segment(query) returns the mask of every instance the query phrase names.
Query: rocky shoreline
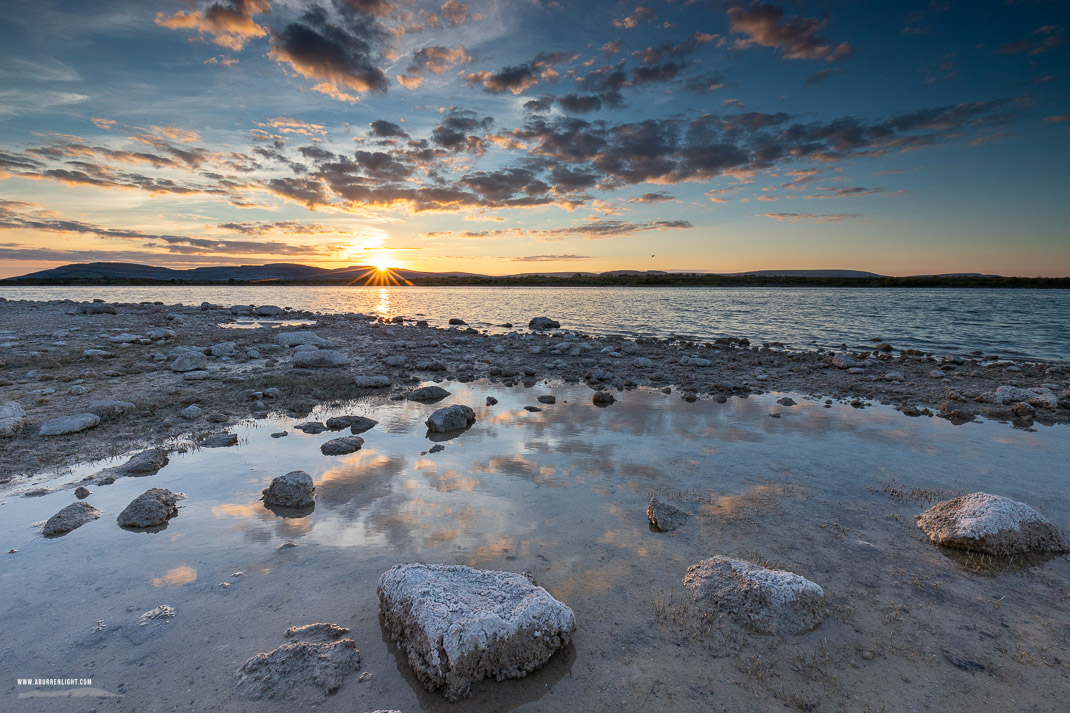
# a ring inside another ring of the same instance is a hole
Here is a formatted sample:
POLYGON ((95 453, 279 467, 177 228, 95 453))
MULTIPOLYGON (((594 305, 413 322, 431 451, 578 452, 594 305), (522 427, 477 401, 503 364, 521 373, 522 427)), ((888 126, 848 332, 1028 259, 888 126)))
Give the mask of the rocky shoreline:
POLYGON ((1070 422, 1070 364, 1015 362, 979 353, 941 356, 894 348, 875 335, 871 344, 843 345, 840 351, 788 351, 775 344, 752 344, 743 336, 699 343, 676 339, 625 339, 570 332, 566 318, 557 329, 551 319, 537 319, 506 334, 488 334, 469 328, 459 316, 448 329, 433 328, 415 317, 312 313, 273 306, 129 304, 12 301, 0 298, 0 479, 3 491, 24 485, 36 474, 187 437, 195 443, 233 423, 279 411, 301 418, 319 403, 376 394, 399 398, 421 382, 487 380, 508 384, 546 381, 585 382, 597 391, 616 392, 645 386, 679 394, 684 400, 711 399, 718 401, 766 392, 790 392, 830 403, 838 399, 860 408, 876 402, 893 405, 907 416, 934 416, 965 425, 978 416, 1006 421, 1017 427, 1070 422), (257 318, 263 327, 234 328, 257 318))

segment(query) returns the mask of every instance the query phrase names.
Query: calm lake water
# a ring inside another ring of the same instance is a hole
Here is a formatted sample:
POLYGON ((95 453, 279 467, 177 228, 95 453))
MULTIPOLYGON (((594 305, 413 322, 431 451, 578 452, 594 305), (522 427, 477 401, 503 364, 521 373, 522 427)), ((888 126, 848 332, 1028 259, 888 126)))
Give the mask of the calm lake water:
MULTIPOLYGON (((1065 425, 1028 431, 990 422, 956 426, 942 419, 908 418, 884 405, 862 410, 794 395, 799 404, 783 408, 777 394, 692 403, 647 388, 626 392, 609 408, 596 408, 585 385, 446 384, 451 395, 436 405, 371 397, 316 409, 314 421, 345 413, 376 418, 362 451, 342 457, 322 456, 319 445, 341 433, 305 434, 293 428, 298 419, 277 415, 235 427, 239 446, 174 453, 159 474, 93 488, 88 500, 103 516, 58 539, 40 537, 40 523, 75 499, 70 488, 35 498, 9 493, 0 501, 0 551, 4 552, 0 573, 0 697, 14 713, 177 710, 290 712, 312 707, 285 701, 242 702, 234 694, 235 670, 249 657, 287 643, 286 628, 321 621, 346 626, 361 652, 362 667, 314 709, 326 713, 391 709, 440 713, 698 711, 859 713, 866 711, 1064 711, 1070 692, 1066 614, 1070 558, 1059 556, 996 563, 939 549, 927 541, 913 520, 935 500, 980 489, 1028 502, 1063 527, 1070 522, 1066 466, 1070 451, 1065 425), (532 574, 541 586, 574 609, 579 627, 572 644, 523 680, 477 683, 472 698, 454 705, 424 690, 379 623, 376 581, 381 573, 401 562, 449 563, 532 574), (831 614, 815 632, 782 638, 754 634, 688 607, 681 582, 689 566, 716 553, 770 563, 810 578, 824 588, 831 614), (185 493, 178 516, 157 532, 130 532, 117 526, 116 514, 150 486, 185 493), (273 477, 298 469, 308 471, 318 487, 314 509, 289 514, 268 510, 258 498, 273 477), (471 405, 478 421, 434 454, 423 422, 430 412, 450 403, 471 405), (99 699, 45 698, 15 681, 25 676, 91 677, 99 699), (654 494, 675 501, 694 516, 674 533, 651 532, 644 511, 654 494), (138 615, 165 603, 176 610, 169 625, 139 627, 138 615), (549 392, 558 400, 535 414, 523 409, 549 392)), ((113 462, 80 465, 47 485, 75 481, 113 462)))
POLYGON ((1070 290, 779 288, 481 287, 266 286, 162 287, 0 287, 0 295, 9 299, 102 299, 126 302, 162 300, 167 303, 271 304, 321 312, 349 312, 422 318, 437 326, 445 326, 451 317, 461 318, 475 328, 504 331, 499 325, 509 322, 522 328, 532 316, 545 315, 559 320, 563 328, 604 335, 712 338, 723 336, 747 337, 754 343, 774 341, 796 348, 855 346, 876 338, 899 348, 915 348, 938 353, 980 351, 1005 357, 1046 361, 1070 361, 1070 290))

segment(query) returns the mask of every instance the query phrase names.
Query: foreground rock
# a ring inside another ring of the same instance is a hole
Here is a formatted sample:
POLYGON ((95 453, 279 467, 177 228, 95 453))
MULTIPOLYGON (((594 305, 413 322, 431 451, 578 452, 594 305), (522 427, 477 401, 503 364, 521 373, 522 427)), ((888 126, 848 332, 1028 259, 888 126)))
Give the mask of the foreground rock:
POLYGON ((165 524, 167 520, 177 514, 177 505, 178 497, 168 489, 152 488, 136 498, 121 512, 117 519, 119 525, 124 527, 141 528, 151 527, 165 524))
POLYGON ((39 432, 39 436, 54 436, 67 435, 83 431, 98 426, 100 422, 100 417, 91 413, 84 413, 51 419, 42 424, 39 432))
POLYGON ((341 687, 347 674, 360 669, 360 653, 352 639, 342 639, 331 643, 303 641, 283 645, 268 653, 260 653, 247 660, 237 671, 237 689, 240 695, 255 700, 264 699, 294 699, 307 697, 311 694, 321 697, 335 692, 341 687))
POLYGON ((425 422, 429 430, 434 433, 449 433, 463 430, 475 423, 476 417, 473 409, 464 405, 454 405, 436 410, 425 422))
POLYGON ((270 486, 262 491, 264 503, 268 505, 282 507, 298 508, 313 504, 315 499, 315 486, 312 477, 304 471, 293 471, 281 476, 274 478, 270 486))
POLYGON ((69 532, 91 521, 101 517, 101 511, 88 503, 84 502, 77 502, 65 507, 48 519, 42 530, 42 534, 46 537, 52 537, 69 532))
POLYGON ((386 388, 391 385, 391 381, 389 377, 384 375, 358 375, 354 377, 354 385, 358 388, 386 388))
POLYGON ((238 438, 237 434, 231 433, 219 433, 209 435, 199 442, 199 446, 203 448, 215 448, 236 446, 238 443, 238 438))
POLYGON ((101 420, 114 420, 119 418, 135 407, 134 404, 125 401, 113 400, 99 400, 90 404, 87 408, 88 412, 98 416, 101 420))
POLYGON ((119 478, 129 476, 139 477, 153 475, 169 463, 168 451, 164 448, 154 448, 139 453, 132 457, 124 464, 107 468, 82 480, 84 482, 100 485, 107 485, 113 483, 119 478))
POLYGON ((0 406, 0 437, 5 438, 12 438, 22 428, 25 423, 25 411, 18 402, 7 402, 0 406))
POLYGON ((607 406, 615 402, 615 398, 613 394, 607 391, 596 391, 592 398, 592 403, 597 406, 607 406))
POLYGON ((683 583, 697 603, 728 614, 738 626, 768 634, 801 634, 816 628, 826 616, 825 599, 822 587, 794 573, 766 568, 753 563, 720 556, 715 556, 690 567, 683 583))
POLYGON ((1026 504, 1000 496, 978 492, 961 496, 936 504, 917 518, 917 524, 934 543, 948 547, 1000 556, 1036 552, 1068 552, 1066 541, 1056 525, 1026 504))
POLYGON ((322 444, 320 448, 322 454, 327 455, 345 455, 353 453, 361 449, 364 444, 364 440, 358 436, 348 436, 330 440, 322 444))
POLYGON ((690 517, 690 513, 682 510, 669 503, 659 501, 656 497, 652 497, 645 512, 652 526, 660 532, 668 532, 676 529, 687 521, 690 517))
POLYGON ((471 684, 486 678, 520 678, 545 663, 555 651, 569 643, 576 626, 572 610, 523 576, 507 572, 480 570, 458 565, 407 564, 393 567, 380 577, 378 587, 381 614, 387 630, 403 651, 418 678, 428 690, 441 689, 447 701, 458 701, 469 694, 471 684))

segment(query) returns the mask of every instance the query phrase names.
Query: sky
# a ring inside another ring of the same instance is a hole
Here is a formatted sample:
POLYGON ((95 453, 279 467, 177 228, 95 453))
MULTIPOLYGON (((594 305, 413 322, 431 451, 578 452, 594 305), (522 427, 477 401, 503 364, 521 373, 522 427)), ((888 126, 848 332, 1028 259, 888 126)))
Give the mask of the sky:
POLYGON ((1064 0, 780 1, 650 0, 624 2, 403 0, 93 0, 11 0, 0 4, 0 278, 75 262, 122 261, 177 267, 288 262, 332 267, 372 264, 432 271, 501 274, 625 269, 730 272, 764 269, 858 269, 893 275, 974 272, 1031 276, 1070 276, 1070 5, 1064 0))

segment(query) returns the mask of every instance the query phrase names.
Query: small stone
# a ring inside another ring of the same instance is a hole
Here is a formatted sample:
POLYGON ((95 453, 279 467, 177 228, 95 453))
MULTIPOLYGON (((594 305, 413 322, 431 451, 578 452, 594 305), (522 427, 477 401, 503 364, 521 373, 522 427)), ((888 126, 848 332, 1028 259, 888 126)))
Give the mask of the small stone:
POLYGON ((556 403, 556 397, 552 395, 540 395, 536 400, 540 403, 544 404, 551 405, 556 403))
POLYGON ((175 617, 176 613, 174 607, 167 605, 160 605, 143 613, 138 620, 138 626, 142 626, 167 624, 175 617))
POLYGON ((202 415, 203 411, 199 405, 195 404, 192 404, 182 409, 179 413, 182 417, 188 420, 196 420, 202 415))
POLYGON ((236 446, 238 443, 238 436, 233 433, 216 433, 208 436, 199 442, 199 446, 203 448, 215 448, 236 446))
POLYGON ((186 351, 178 355, 172 363, 171 368, 171 372, 184 373, 202 370, 207 366, 207 356, 199 352, 186 351))
POLYGON ((77 498, 83 499, 89 496, 91 492, 87 487, 83 486, 79 486, 75 489, 74 493, 77 498))
POLYGON ((84 502, 76 502, 65 507, 48 519, 42 530, 42 534, 46 537, 52 537, 66 533, 78 528, 86 523, 101 517, 101 511, 88 503, 84 502))
POLYGON ((593 404, 597 406, 607 406, 615 402, 615 398, 613 394, 607 391, 596 391, 593 396, 592 399, 593 404))
POLYGON ((313 434, 313 435, 321 433, 328 429, 326 427, 322 422, 305 422, 300 424, 296 424, 294 428, 308 434, 313 434))
POLYGON ((354 383, 357 388, 386 388, 391 385, 391 381, 389 377, 384 375, 358 375, 354 377, 354 383))
POLYGON ((652 497, 645 512, 652 526, 659 532, 665 532, 675 530, 690 518, 690 513, 686 512, 670 503, 659 501, 657 497, 652 497))
POLYGON ((260 653, 247 660, 237 671, 237 689, 239 694, 250 699, 291 699, 306 698, 312 695, 320 698, 339 690, 347 674, 360 668, 360 653, 352 639, 343 639, 334 642, 324 643, 302 641, 283 645, 268 653, 260 653))
POLYGON ((495 405, 499 402, 498 401, 495 397, 491 396, 487 396, 485 402, 487 406, 491 406, 495 405))
POLYGON ((100 418, 96 415, 89 412, 75 415, 61 417, 48 420, 40 427, 39 436, 55 436, 72 434, 96 427, 100 422, 100 418))
POLYGON ((349 361, 343 352, 323 349, 309 350, 298 351, 294 353, 293 361, 294 367, 311 368, 333 368, 345 366, 349 361))
POLYGON ((404 396, 410 401, 427 402, 433 402, 438 401, 450 395, 450 392, 436 385, 430 385, 413 390, 404 396))
POLYGON ((284 431, 272 433, 270 436, 272 438, 280 438, 285 437, 289 435, 289 432, 284 430, 284 431))
POLYGON ((816 628, 827 614, 824 593, 820 586, 794 573, 766 568, 752 563, 720 556, 714 556, 688 568, 688 572, 683 582, 697 604, 714 608, 729 614, 739 626, 766 634, 801 634, 816 628))
POLYGON ((313 504, 315 500, 315 486, 312 477, 304 471, 292 471, 284 475, 274 478, 269 487, 262 490, 263 500, 266 505, 281 507, 298 508, 313 504))
POLYGON ((364 444, 364 440, 358 436, 347 436, 330 440, 322 444, 320 448, 322 454, 327 455, 345 455, 353 453, 361 449, 364 444))
POLYGON ((534 330, 556 329, 560 327, 560 323, 558 321, 545 317, 535 317, 530 320, 528 325, 529 329, 534 330))
POLYGON ((130 410, 134 408, 134 404, 125 401, 113 400, 100 400, 92 402, 87 408, 87 411, 96 415, 103 420, 114 420, 119 418, 130 410))
POLYGON ((789 397, 783 397, 779 399, 775 402, 783 406, 792 406, 797 405, 795 401, 789 397))
POLYGON ((5 438, 12 438, 25 425, 25 411, 19 403, 11 401, 0 405, 0 437, 5 438))
POLYGON ((322 642, 339 639, 350 631, 348 628, 339 626, 332 623, 317 623, 308 625, 291 627, 285 631, 285 638, 292 638, 302 641, 322 642))
POLYGON ((425 423, 431 433, 449 433, 463 430, 475 423, 476 417, 473 409, 464 405, 454 405, 434 411, 425 423))
POLYGON ((124 527, 142 528, 162 525, 171 517, 177 514, 177 497, 169 490, 157 488, 152 488, 136 498, 121 512, 117 519, 119 524, 124 527))
POLYGON ((530 405, 524 406, 524 410, 535 413, 536 412, 540 412, 543 410, 539 407, 534 406, 530 405))

